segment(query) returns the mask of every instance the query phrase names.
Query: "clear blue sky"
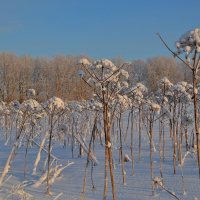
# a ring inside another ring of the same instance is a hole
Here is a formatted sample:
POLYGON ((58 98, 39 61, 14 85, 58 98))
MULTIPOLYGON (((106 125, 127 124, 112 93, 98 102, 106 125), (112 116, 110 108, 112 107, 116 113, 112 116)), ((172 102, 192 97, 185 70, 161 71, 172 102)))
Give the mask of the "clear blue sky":
POLYGON ((112 58, 120 56, 128 60, 139 59, 143 59, 159 55, 170 56, 170 54, 164 47, 156 36, 156 32, 160 32, 172 48, 174 46, 174 42, 186 31, 196 27, 200 27, 200 0, 110 0, 0 0, 0 52, 12 52, 18 55, 45 56, 51 57, 59 54, 70 55, 87 55, 94 58, 112 58))

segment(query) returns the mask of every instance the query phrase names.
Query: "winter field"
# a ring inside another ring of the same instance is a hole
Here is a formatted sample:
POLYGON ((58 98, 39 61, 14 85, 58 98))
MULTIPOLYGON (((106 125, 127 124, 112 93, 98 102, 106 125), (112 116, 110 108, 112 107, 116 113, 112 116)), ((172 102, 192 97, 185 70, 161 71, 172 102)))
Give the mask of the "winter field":
MULTIPOLYGON (((0 147, 1 171, 2 172, 12 150, 13 146, 17 145, 13 152, 7 172, 1 184, 0 197, 4 199, 81 199, 85 169, 87 158, 87 152, 95 122, 94 120, 96 112, 102 113, 100 109, 93 109, 99 105, 92 101, 82 103, 72 102, 67 106, 68 108, 65 112, 59 111, 52 116, 55 121, 51 130, 51 123, 47 114, 43 113, 42 108, 51 109, 51 104, 57 109, 63 108, 63 102, 59 99, 54 97, 47 102, 43 107, 33 99, 28 100, 20 105, 15 102, 8 108, 4 107, 5 114, 1 119, 1 143, 0 147), (66 167, 57 176, 55 172, 51 174, 50 178, 55 177, 50 185, 51 195, 47 195, 47 180, 40 181, 42 176, 47 170, 49 134, 52 130, 52 140, 51 149, 50 169, 61 165, 66 167), (80 158, 80 143, 85 147, 85 151, 80 158), (45 137, 47 129, 49 131, 43 145, 40 149, 41 144, 45 137), (37 170, 33 173, 35 165, 37 160, 37 170), (36 158, 40 150, 40 160, 36 158), (20 134, 17 141, 16 134, 20 134), (36 183, 40 185, 35 186, 36 183)), ((126 183, 123 185, 122 166, 122 160, 119 161, 120 157, 120 128, 122 135, 122 140, 123 158, 126 154, 131 159, 131 125, 130 110, 125 111, 121 117, 121 129, 117 123, 112 127, 111 136, 111 143, 113 144, 114 170, 117 199, 177 199, 171 194, 175 194, 178 199, 191 199, 200 198, 198 168, 196 155, 196 151, 192 146, 192 122, 187 119, 185 123, 188 128, 188 148, 186 152, 185 138, 183 139, 182 154, 182 165, 176 160, 176 174, 174 174, 173 163, 173 141, 170 134, 168 118, 164 117, 162 135, 166 139, 163 144, 163 139, 159 140, 159 120, 155 120, 153 131, 153 146, 152 150, 153 172, 153 177, 160 177, 160 152, 161 154, 163 184, 167 191, 160 187, 155 187, 154 195, 152 196, 150 162, 150 143, 148 123, 141 124, 141 152, 139 161, 139 114, 136 108, 133 117, 133 142, 134 164, 134 175, 132 175, 132 159, 128 162, 124 162, 124 170, 126 173, 126 183)), ((103 195, 104 181, 105 146, 102 140, 104 133, 102 129, 103 123, 102 124, 101 113, 96 123, 95 139, 92 145, 92 152, 94 160, 89 162, 86 172, 86 182, 85 199, 102 199, 103 195), (95 166, 94 162, 99 162, 95 166)), ((108 187, 108 199, 112 199, 111 185, 109 180, 108 187)), ((192 105, 186 108, 189 114, 193 112, 192 105)), ((159 118, 162 113, 157 111, 152 114, 159 118)), ((142 119, 145 120, 145 114, 142 119)))
MULTIPOLYGON (((0 199, 50 199, 54 200, 59 199, 67 200, 84 199, 95 200, 100 199, 129 200, 161 199, 196 200, 200 199, 200 169, 199 106, 199 96, 200 86, 197 82, 200 63, 200 30, 196 29, 183 35, 177 43, 178 52, 170 51, 192 70, 192 84, 184 81, 173 84, 165 77, 158 81, 156 92, 149 91, 143 83, 135 83, 135 85, 129 85, 129 73, 125 70, 129 63, 125 63, 119 67, 115 66, 110 60, 104 59, 91 62, 83 57, 79 62, 80 68, 78 74, 85 87, 91 87, 91 98, 87 100, 66 102, 57 97, 50 98, 43 102, 35 101, 35 90, 30 88, 27 92, 27 99, 20 103, 16 100, 8 103, 0 102, 0 172, 0 199), (186 57, 182 59, 178 56, 182 53, 186 57)), ((167 45, 158 34, 161 40, 168 49, 167 45)))
MULTIPOLYGON (((79 145, 75 141, 74 152, 74 159, 72 156, 70 137, 65 148, 63 141, 54 141, 52 153, 56 158, 56 164, 63 164, 72 163, 68 167, 63 170, 60 176, 56 178, 55 182, 51 186, 52 196, 46 195, 46 180, 37 188, 33 186, 39 179, 44 171, 44 163, 47 157, 47 152, 41 152, 41 158, 35 175, 32 175, 34 163, 39 148, 35 143, 31 144, 25 158, 26 150, 26 143, 21 144, 20 148, 16 150, 9 171, 4 179, 0 192, 1 199, 57 199, 76 200, 81 199, 81 195, 86 162, 86 153, 81 159, 79 156, 79 145)), ((124 200, 166 199, 175 199, 174 197, 161 188, 156 188, 154 196, 152 196, 151 187, 151 182, 149 158, 149 138, 145 129, 142 129, 142 138, 141 157, 139 162, 138 157, 138 142, 139 138, 138 129, 138 117, 135 116, 136 123, 134 123, 134 158, 135 162, 134 173, 132 177, 132 169, 130 161, 125 163, 126 179, 126 185, 123 185, 121 169, 121 164, 119 164, 119 147, 116 136, 113 140, 115 140, 115 145, 113 148, 113 152, 115 163, 115 174, 117 199, 124 200)), ((182 180, 181 166, 177 164, 177 171, 175 176, 173 173, 173 144, 169 135, 169 131, 165 130, 166 143, 165 148, 165 158, 163 162, 163 178, 165 187, 170 191, 175 193, 179 199, 192 200, 196 197, 200 198, 200 185, 198 175, 198 168, 197 163, 192 154, 187 156, 182 167, 183 173, 183 178, 182 180)), ((102 199, 103 194, 104 176, 104 166, 105 148, 100 143, 98 137, 95 142, 95 155, 98 160, 99 164, 93 167, 93 182, 95 189, 93 187, 91 177, 92 163, 87 168, 87 183, 85 195, 85 199, 102 199)), ((160 177, 159 166, 159 137, 158 124, 156 124, 153 133, 153 139, 155 147, 153 154, 154 175, 160 177)), ((5 129, 1 128, 1 144, 0 146, 1 172, 12 147, 12 143, 5 144, 5 137, 3 137, 5 129)), ((126 139, 123 143, 123 151, 130 156, 130 123, 126 139)), ((127 127, 128 115, 124 114, 123 132, 126 132, 127 127)), ((112 199, 110 183, 109 182, 108 193, 108 199, 112 199)), ((38 141, 38 145, 41 142, 40 137, 43 137, 44 134, 33 141, 38 141)), ((186 152, 183 147, 183 157, 186 152)), ((47 145, 43 148, 48 149, 47 145)), ((15 134, 13 129, 12 135, 15 134)))

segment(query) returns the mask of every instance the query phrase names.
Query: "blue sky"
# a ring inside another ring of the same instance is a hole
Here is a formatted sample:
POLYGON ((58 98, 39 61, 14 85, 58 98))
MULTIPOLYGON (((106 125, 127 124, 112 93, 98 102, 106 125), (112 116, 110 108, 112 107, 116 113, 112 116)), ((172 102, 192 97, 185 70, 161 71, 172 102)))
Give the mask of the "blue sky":
POLYGON ((142 59, 161 55, 170 56, 170 54, 161 43, 155 33, 160 32, 171 47, 174 47, 174 42, 185 32, 196 27, 200 27, 200 16, 199 12, 200 4, 200 0, 193 0, 189 1, 183 0, 0 0, 0 52, 12 52, 18 55, 45 56, 52 57, 59 54, 70 55, 87 55, 94 58, 113 58, 119 56, 127 60, 142 59))

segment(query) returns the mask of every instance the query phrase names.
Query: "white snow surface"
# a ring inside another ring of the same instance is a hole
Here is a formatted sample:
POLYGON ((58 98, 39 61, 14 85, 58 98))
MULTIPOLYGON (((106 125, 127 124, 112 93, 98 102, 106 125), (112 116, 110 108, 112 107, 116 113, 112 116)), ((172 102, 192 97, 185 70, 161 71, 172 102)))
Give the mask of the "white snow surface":
MULTIPOLYGON (((75 155, 72 159, 70 145, 65 148, 58 142, 53 146, 52 154, 57 156, 59 162, 64 165, 68 162, 74 162, 74 164, 66 168, 61 175, 51 187, 52 193, 52 197, 46 195, 46 186, 45 182, 40 188, 34 188, 33 185, 40 177, 42 170, 42 165, 38 165, 38 173, 35 175, 31 175, 35 156, 38 150, 38 147, 34 145, 28 151, 26 166, 26 173, 24 176, 24 168, 25 164, 24 159, 25 151, 25 147, 20 148, 16 153, 16 155, 10 169, 0 190, 0 199, 14 200, 23 199, 19 194, 24 195, 27 193, 28 199, 41 200, 53 199, 58 195, 60 200, 80 200, 84 173, 86 162, 86 156, 78 159, 78 148, 75 149, 75 155)), ((155 195, 152 197, 151 190, 151 186, 149 162, 149 140, 145 130, 142 130, 142 149, 140 162, 138 159, 138 123, 134 128, 134 149, 133 149, 135 156, 135 175, 131 176, 131 162, 125 162, 125 168, 127 179, 127 185, 123 186, 122 181, 121 166, 118 162, 118 146, 113 146, 115 166, 115 174, 117 198, 119 200, 173 200, 174 198, 163 190, 158 188, 155 189, 155 195)), ((193 200, 195 197, 200 199, 200 181, 198 175, 197 163, 190 155, 186 159, 183 167, 184 179, 184 185, 182 182, 181 167, 177 165, 177 174, 173 175, 173 161, 172 142, 169 136, 168 130, 165 130, 166 143, 165 146, 166 153, 163 165, 163 178, 165 187, 174 192, 182 200, 193 200)), ((103 196, 104 170, 104 148, 97 142, 95 145, 95 153, 99 161, 98 165, 93 168, 93 177, 95 190, 92 189, 91 176, 91 165, 90 163, 87 169, 87 183, 85 195, 85 200, 101 200, 103 196)), ((3 130, 0 131, 0 172, 2 170, 12 146, 4 146, 4 139, 2 134, 3 130)), ((159 152, 157 151, 153 153, 154 177, 160 177, 159 170, 159 152)), ((124 149, 124 155, 130 157, 130 137, 128 136, 123 147, 124 149)), ((158 126, 154 126, 153 139, 157 150, 159 147, 158 143, 159 139, 158 126)), ((109 180, 108 196, 108 200, 112 200, 111 187, 109 180)), ((47 154, 43 152, 41 157, 43 163, 47 154)), ((124 121, 124 130, 127 123, 127 116, 124 121)))

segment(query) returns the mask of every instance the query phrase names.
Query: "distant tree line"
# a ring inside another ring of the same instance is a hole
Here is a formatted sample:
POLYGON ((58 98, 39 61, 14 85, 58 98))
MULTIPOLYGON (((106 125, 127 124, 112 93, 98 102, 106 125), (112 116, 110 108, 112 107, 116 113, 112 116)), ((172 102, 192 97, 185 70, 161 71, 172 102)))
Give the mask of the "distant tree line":
POLYGON ((56 56, 50 59, 45 57, 35 58, 28 56, 22 56, 20 57, 10 53, 0 53, 0 100, 4 101, 9 102, 16 99, 21 102, 27 98, 27 93, 28 89, 35 89, 36 93, 35 100, 41 101, 45 100, 53 96, 57 96, 69 100, 75 99, 77 100, 81 98, 87 98, 90 92, 88 88, 83 86, 83 84, 80 79, 77 75, 78 66, 77 64, 80 57, 68 56, 61 56, 63 55, 56 56))
MULTIPOLYGON (((36 93, 35 98, 39 101, 43 101, 53 96, 56 96, 68 101, 73 100, 77 100, 89 98, 91 95, 91 90, 77 74, 80 66, 77 63, 81 56, 69 56, 59 55, 52 58, 42 57, 34 58, 30 56, 17 56, 11 53, 0 53, 0 100, 2 101, 9 102, 13 100, 18 100, 21 102, 28 98, 27 90, 31 89, 35 89, 36 93)), ((144 60, 136 60, 132 61, 128 69, 130 75, 129 82, 130 85, 134 84, 137 82, 143 82, 151 91, 155 91, 157 86, 157 81, 166 76, 173 83, 184 80, 190 82, 189 77, 189 71, 174 59, 163 57, 157 57, 144 60)), ((122 58, 114 58, 112 61, 118 66, 125 62, 122 58)))
POLYGON ((142 82, 148 87, 149 91, 155 92, 157 89, 157 85, 158 81, 164 77, 167 77, 172 83, 176 83, 180 81, 184 81, 189 82, 191 83, 192 79, 191 78, 191 73, 183 64, 176 61, 175 59, 161 56, 158 57, 150 58, 144 61, 145 60, 140 60, 132 61, 132 63, 129 70, 131 83, 138 82, 142 82))

